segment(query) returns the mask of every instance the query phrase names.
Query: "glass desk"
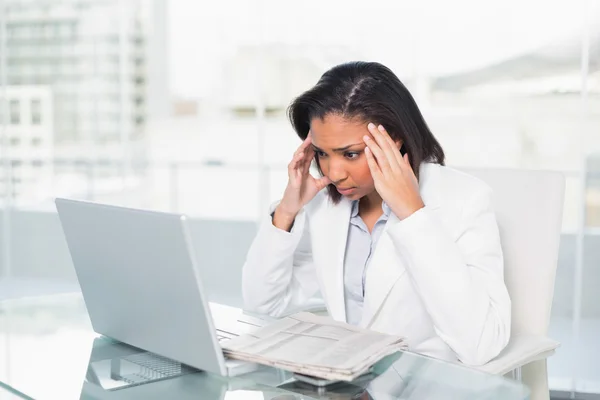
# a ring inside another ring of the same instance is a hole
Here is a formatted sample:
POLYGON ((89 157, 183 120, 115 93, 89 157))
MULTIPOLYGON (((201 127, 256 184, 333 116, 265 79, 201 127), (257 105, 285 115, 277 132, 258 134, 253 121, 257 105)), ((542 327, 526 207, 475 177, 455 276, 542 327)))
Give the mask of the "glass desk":
POLYGON ((81 294, 66 294, 4 301, 0 303, 0 398, 5 390, 25 399, 189 399, 218 400, 367 399, 528 399, 529 393, 524 385, 498 376, 489 375, 460 366, 406 352, 399 352, 385 359, 376 366, 373 377, 348 384, 341 384, 320 390, 294 380, 289 372, 267 367, 233 378, 226 378, 202 372, 150 354, 93 333, 81 294))

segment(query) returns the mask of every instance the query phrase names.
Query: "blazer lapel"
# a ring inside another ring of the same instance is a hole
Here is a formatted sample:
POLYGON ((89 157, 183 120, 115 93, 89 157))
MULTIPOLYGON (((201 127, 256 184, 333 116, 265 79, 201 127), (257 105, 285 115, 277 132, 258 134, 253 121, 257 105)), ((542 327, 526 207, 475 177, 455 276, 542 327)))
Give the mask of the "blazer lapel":
POLYGON ((326 204, 321 210, 321 215, 311 221, 313 234, 313 251, 318 253, 317 257, 325 262, 319 268, 326 300, 330 315, 333 319, 346 322, 344 291, 344 262, 351 210, 351 201, 343 197, 336 206, 327 199, 326 204))
MULTIPOLYGON (((365 285, 365 295, 362 320, 360 326, 368 329, 375 320, 379 310, 393 287, 406 271, 404 266, 396 253, 395 247, 391 239, 386 233, 390 226, 401 222, 395 214, 391 213, 378 242, 370 264, 367 269, 365 285)), ((439 208, 438 195, 439 191, 438 186, 439 166, 435 164, 423 163, 419 171, 419 189, 421 197, 426 207, 433 210, 439 208)))
POLYGON ((364 328, 369 328, 378 310, 384 302, 387 296, 392 288, 398 280, 405 272, 404 266, 400 264, 398 259, 395 254, 395 250, 392 241, 386 233, 390 225, 398 221, 397 217, 392 213, 389 218, 379 239, 370 263, 367 269, 365 284, 365 294, 363 310, 363 315, 361 321, 360 326, 364 328))

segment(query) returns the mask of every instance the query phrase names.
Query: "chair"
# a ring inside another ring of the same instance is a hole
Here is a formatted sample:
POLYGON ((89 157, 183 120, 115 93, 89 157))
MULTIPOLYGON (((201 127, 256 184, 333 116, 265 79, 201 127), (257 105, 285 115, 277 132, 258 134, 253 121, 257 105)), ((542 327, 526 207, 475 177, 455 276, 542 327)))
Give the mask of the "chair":
POLYGON ((558 257, 562 219, 565 180, 563 175, 555 172, 491 169, 461 169, 485 182, 494 190, 494 205, 500 232, 505 262, 505 280, 512 302, 512 330, 510 343, 499 356, 487 364, 476 369, 496 374, 510 374, 530 387, 532 400, 549 399, 549 394, 546 359, 553 354, 559 343, 547 337, 558 257))

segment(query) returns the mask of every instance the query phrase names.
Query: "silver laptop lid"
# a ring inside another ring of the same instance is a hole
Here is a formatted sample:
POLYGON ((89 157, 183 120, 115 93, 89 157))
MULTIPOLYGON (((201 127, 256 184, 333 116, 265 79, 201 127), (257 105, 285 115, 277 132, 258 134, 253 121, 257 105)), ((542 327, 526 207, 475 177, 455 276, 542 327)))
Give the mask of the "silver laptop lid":
POLYGON ((203 294, 202 285, 184 216, 173 214, 133 209, 58 198, 55 203, 94 331, 123 342, 210 372, 226 375, 224 358, 217 339, 207 300, 203 294))

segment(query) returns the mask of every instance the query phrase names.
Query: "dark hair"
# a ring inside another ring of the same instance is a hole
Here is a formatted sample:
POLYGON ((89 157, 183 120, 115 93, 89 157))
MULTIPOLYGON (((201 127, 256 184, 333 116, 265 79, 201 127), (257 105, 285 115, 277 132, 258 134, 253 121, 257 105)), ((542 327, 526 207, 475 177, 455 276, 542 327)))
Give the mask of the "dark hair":
MULTIPOLYGON (((323 74, 315 86, 294 99, 287 110, 288 118, 299 137, 303 140, 307 137, 311 121, 316 118, 323 120, 328 114, 335 114, 348 119, 356 119, 383 125, 394 140, 402 140, 413 170, 418 177, 420 164, 425 161, 443 165, 445 156, 442 148, 429 129, 415 101, 409 91, 392 71, 383 65, 375 62, 349 62, 334 67, 323 74)), ((342 198, 333 185, 328 186, 328 194, 335 204, 342 198)), ((318 171, 323 174, 317 158, 318 171)))

